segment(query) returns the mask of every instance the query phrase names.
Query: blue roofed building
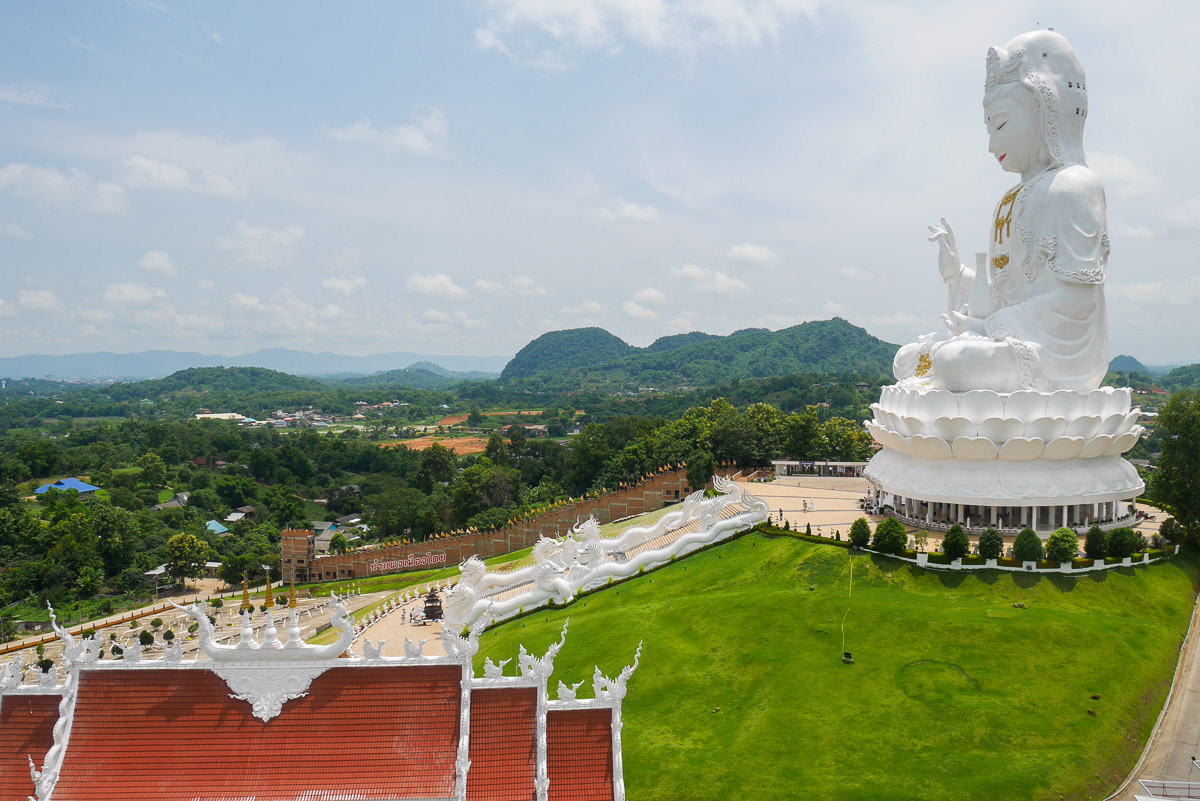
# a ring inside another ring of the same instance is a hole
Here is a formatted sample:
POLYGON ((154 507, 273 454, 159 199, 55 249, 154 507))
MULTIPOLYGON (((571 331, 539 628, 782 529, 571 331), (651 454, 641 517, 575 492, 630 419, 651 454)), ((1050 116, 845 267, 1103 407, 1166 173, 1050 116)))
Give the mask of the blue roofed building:
POLYGON ((40 495, 44 494, 51 489, 56 489, 61 491, 74 490, 84 496, 89 496, 95 493, 99 488, 73 477, 61 479, 52 483, 43 485, 34 490, 34 495, 40 495))
POLYGON ((217 520, 209 520, 206 524, 207 529, 214 534, 221 535, 228 533, 229 529, 217 520))

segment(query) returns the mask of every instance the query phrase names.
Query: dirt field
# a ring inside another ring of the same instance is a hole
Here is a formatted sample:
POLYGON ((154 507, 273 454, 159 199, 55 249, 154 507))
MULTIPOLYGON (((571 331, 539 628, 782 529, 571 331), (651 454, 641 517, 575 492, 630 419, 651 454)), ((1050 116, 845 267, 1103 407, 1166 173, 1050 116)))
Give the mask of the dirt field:
POLYGON ((429 448, 435 442, 454 451, 458 456, 480 453, 486 449, 487 439, 478 437, 421 437, 419 438, 382 443, 381 447, 387 448, 402 445, 414 450, 423 450, 429 448))

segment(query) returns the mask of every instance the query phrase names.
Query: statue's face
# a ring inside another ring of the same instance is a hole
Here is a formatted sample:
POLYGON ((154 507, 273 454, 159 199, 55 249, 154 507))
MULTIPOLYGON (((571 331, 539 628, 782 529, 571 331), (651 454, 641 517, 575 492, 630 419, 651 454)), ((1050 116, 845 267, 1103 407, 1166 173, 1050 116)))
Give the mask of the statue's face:
POLYGON ((1039 109, 1032 91, 1020 83, 1006 84, 988 100, 985 106, 985 121, 989 134, 989 150, 1004 170, 1027 175, 1038 171, 1048 165, 1039 109))

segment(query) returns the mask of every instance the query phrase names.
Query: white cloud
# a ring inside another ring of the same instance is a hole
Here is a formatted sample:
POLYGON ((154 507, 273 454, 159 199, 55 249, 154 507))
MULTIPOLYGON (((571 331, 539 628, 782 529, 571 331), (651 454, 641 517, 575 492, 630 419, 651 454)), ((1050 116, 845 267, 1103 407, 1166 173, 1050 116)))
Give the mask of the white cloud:
POLYGON ((18 305, 23 309, 31 311, 46 311, 58 307, 58 299, 53 292, 46 290, 18 290, 18 305))
POLYGON ((451 277, 443 273, 434 274, 414 274, 406 280, 405 287, 408 291, 420 294, 453 297, 465 295, 465 290, 456 284, 451 277))
POLYGON ((606 310, 603 305, 593 300, 586 300, 575 306, 566 306, 562 308, 562 311, 570 315, 577 316, 592 317, 602 314, 606 310))
POLYGON ((793 315, 777 313, 763 315, 759 320, 760 325, 769 329, 776 330, 791 327, 800 323, 801 319, 793 315))
POLYGON ((1151 177, 1147 171, 1127 156, 1099 151, 1089 151, 1087 155, 1088 164, 1100 177, 1104 185, 1109 189, 1118 188, 1128 194, 1136 194, 1148 189, 1151 183, 1151 177))
POLYGON ((687 316, 681 313, 681 315, 666 323, 667 328, 672 331, 678 333, 686 333, 695 330, 695 323, 687 316))
POLYGON ((138 306, 145 305, 155 300, 167 297, 166 293, 161 289, 133 282, 121 282, 109 286, 103 294, 104 298, 116 304, 138 306))
POLYGON ((741 280, 730 276, 720 271, 711 270, 692 264, 686 264, 681 267, 673 269, 669 275, 673 278, 686 280, 693 282, 693 289, 697 291, 728 296, 749 293, 749 287, 741 280))
POLYGON ((485 326, 482 320, 472 318, 465 312, 460 310, 451 315, 440 310, 429 308, 422 313, 421 320, 425 324, 434 326, 457 327, 468 329, 475 329, 485 326))
POLYGON ((622 303, 622 308, 627 315, 636 319, 653 319, 658 317, 656 312, 639 304, 633 300, 629 300, 622 303))
POLYGON ((208 32, 206 35, 210 40, 219 45, 222 44, 223 38, 221 34, 216 32, 208 32))
POLYGON ((662 305, 667 302, 667 297, 662 291, 655 288, 647 287, 640 290, 633 296, 633 300, 638 303, 652 303, 662 305))
POLYGON ((1200 228, 1200 199, 1190 198, 1167 210, 1166 217, 1171 223, 1178 227, 1191 229, 1200 228))
POLYGON ((1115 304, 1130 304, 1152 310, 1164 306, 1190 306, 1200 300, 1200 275, 1193 275, 1182 280, 1168 278, 1153 282, 1127 283, 1110 282, 1107 287, 1109 302, 1115 304))
POLYGON ((78 169, 72 169, 65 172, 52 168, 13 162, 0 168, 0 190, 9 189, 15 194, 48 203, 64 206, 78 206, 86 210, 101 213, 115 214, 124 212, 127 207, 125 192, 121 186, 108 182, 94 180, 78 169))
POLYGON ((0 227, 0 235, 8 237, 28 240, 32 239, 32 234, 20 226, 14 223, 8 223, 0 227))
POLYGON ((282 266, 289 259, 294 245, 305 236, 303 226, 293 224, 277 229, 266 227, 253 227, 240 220, 236 225, 234 235, 217 239, 217 248, 231 253, 238 261, 268 267, 282 266))
POLYGON ((823 309, 826 314, 831 316, 845 317, 847 313, 845 307, 836 301, 828 300, 823 305, 823 309))
POLYGON ((1134 225, 1123 223, 1118 223, 1112 227, 1114 238, 1119 239, 1124 239, 1141 240, 1154 238, 1156 234, 1152 229, 1144 225, 1134 225))
POLYGON ((352 279, 348 278, 341 278, 329 277, 322 279, 321 283, 327 290, 339 292, 348 295, 366 284, 366 279, 360 276, 352 279))
POLYGON ((704 2, 633 2, 621 0, 490 0, 494 14, 485 27, 475 32, 476 46, 509 54, 502 37, 528 39, 531 32, 562 46, 573 45, 589 49, 611 50, 626 38, 652 49, 663 49, 689 53, 707 45, 733 48, 778 42, 782 27, 796 19, 815 16, 820 4, 819 0, 758 0, 749 3, 738 0, 708 0, 704 2))
POLYGON ((15 312, 4 298, 0 298, 0 317, 11 315, 15 312))
POLYGON ((198 289, 205 290, 211 290, 216 287, 216 283, 212 280, 207 278, 197 281, 196 286, 198 289))
POLYGON ((102 309, 93 309, 85 308, 77 310, 78 316, 85 321, 95 324, 104 322, 114 317, 110 311, 102 309))
POLYGON ((447 132, 447 125, 445 115, 440 109, 434 108, 411 124, 389 128, 376 128, 370 119, 364 119, 343 128, 332 129, 329 134, 333 139, 343 142, 364 142, 405 151, 420 155, 429 155, 440 151, 447 132))
POLYGON ((527 276, 517 276, 512 279, 512 286, 519 292, 526 295, 547 296, 551 293, 532 278, 527 276))
POLYGON ((168 253, 164 251, 150 251, 143 256, 139 261, 140 268, 148 272, 159 274, 165 276, 173 276, 177 274, 177 270, 173 264, 168 253))
POLYGON ((503 285, 497 282, 487 279, 477 279, 474 283, 475 288, 481 291, 490 293, 499 291, 503 289, 503 285))
POLYGON ((187 169, 170 161, 138 155, 123 160, 118 178, 126 187, 167 191, 194 191, 220 196, 231 196, 237 194, 236 188, 231 180, 210 170, 201 170, 197 180, 187 169))
POLYGON ((613 220, 622 220, 640 222, 657 222, 660 215, 654 206, 647 204, 639 204, 617 197, 615 207, 610 209, 606 208, 601 211, 601 216, 613 220))
POLYGON ((738 263, 760 266, 772 266, 779 261, 778 255, 767 247, 744 242, 733 246, 728 253, 729 258, 738 263))
POLYGON ((232 301, 235 305, 248 310, 257 311, 264 311, 265 307, 257 296, 249 295, 241 293, 235 293, 232 298, 232 301))
POLYGON ((63 105, 51 101, 42 90, 34 89, 19 89, 10 85, 0 87, 0 103, 7 103, 19 105, 24 105, 55 109, 65 109, 63 105))

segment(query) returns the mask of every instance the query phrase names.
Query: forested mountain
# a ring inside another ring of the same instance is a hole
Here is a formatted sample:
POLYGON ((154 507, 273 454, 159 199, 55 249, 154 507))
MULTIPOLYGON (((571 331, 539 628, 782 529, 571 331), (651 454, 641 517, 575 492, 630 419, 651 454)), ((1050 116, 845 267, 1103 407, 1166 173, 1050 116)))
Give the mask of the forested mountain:
POLYGON ((538 373, 562 371, 609 362, 638 350, 606 330, 596 327, 547 332, 522 348, 506 366, 501 374, 501 381, 529 377, 538 373))
POLYGON ((1163 375, 1158 380, 1161 387, 1173 392, 1183 389, 1200 389, 1200 363, 1175 368, 1163 375))
POLYGON ((505 369, 500 381, 536 377, 540 383, 560 381, 582 386, 633 387, 711 386, 734 378, 761 378, 802 373, 854 373, 888 376, 896 346, 882 341, 842 319, 810 322, 773 332, 765 329, 748 329, 723 337, 694 333, 659 341, 644 349, 635 348, 599 328, 552 332, 529 343, 505 369))
POLYGON ((1109 369, 1113 371, 1134 372, 1149 373, 1148 368, 1137 359, 1128 355, 1118 355, 1110 361, 1109 369))
POLYGON ((420 362, 407 368, 378 373, 374 375, 345 377, 336 380, 326 379, 334 384, 350 388, 369 388, 392 387, 438 390, 450 388, 467 381, 478 381, 494 379, 497 375, 475 371, 460 373, 447 370, 428 362, 420 362))
POLYGON ((717 336, 697 331, 687 333, 665 336, 656 340, 644 350, 648 352, 660 352, 673 349, 698 342, 721 338, 717 336))

